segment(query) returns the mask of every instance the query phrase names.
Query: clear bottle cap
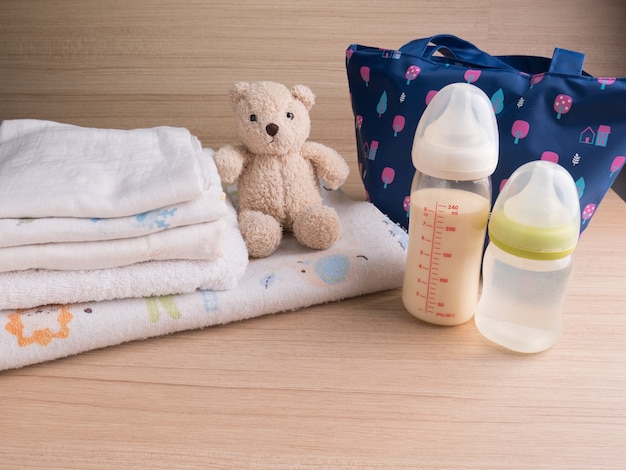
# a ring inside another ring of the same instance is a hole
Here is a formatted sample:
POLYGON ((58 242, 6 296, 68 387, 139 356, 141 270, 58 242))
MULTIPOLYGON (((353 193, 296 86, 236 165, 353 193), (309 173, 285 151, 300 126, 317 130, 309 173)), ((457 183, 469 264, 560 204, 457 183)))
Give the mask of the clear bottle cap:
POLYGON ((554 162, 538 160, 527 163, 516 170, 511 176, 496 199, 489 224, 489 236, 491 241, 502 250, 521 257, 540 260, 547 260, 563 258, 573 252, 578 242, 580 223, 580 205, 574 180, 564 168, 554 162))
POLYGON ((489 176, 495 171, 498 159, 498 133, 495 115, 491 101, 478 87, 465 83, 455 83, 442 88, 429 103, 418 124, 413 143, 412 158, 415 168, 422 173, 444 179, 465 181, 479 179, 489 176))

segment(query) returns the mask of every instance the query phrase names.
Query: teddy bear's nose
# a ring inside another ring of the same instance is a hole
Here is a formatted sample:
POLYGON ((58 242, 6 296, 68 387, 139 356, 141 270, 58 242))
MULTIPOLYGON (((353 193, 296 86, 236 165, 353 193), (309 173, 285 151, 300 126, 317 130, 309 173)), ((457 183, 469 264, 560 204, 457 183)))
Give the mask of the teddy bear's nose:
POLYGON ((278 133, 279 127, 279 126, 273 123, 271 123, 266 126, 266 133, 273 137, 278 133))

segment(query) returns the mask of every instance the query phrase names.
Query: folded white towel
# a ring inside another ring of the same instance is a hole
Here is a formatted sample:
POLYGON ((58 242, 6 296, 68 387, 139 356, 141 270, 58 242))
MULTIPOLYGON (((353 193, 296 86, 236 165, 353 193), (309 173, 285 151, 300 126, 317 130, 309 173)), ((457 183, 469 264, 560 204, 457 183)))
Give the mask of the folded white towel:
POLYGON ((138 297, 157 296, 192 292, 198 288, 208 290, 224 290, 234 288, 244 273, 248 263, 248 256, 245 245, 238 228, 236 216, 233 207, 229 206, 228 213, 224 220, 224 231, 222 239, 223 255, 211 261, 189 261, 185 260, 151 261, 115 268, 97 270, 69 271, 34 270, 0 273, 0 309, 24 309, 46 304, 71 303, 138 297))
POLYGON ((223 254, 222 245, 225 222, 221 219, 216 221, 174 228, 139 237, 90 242, 76 242, 29 245, 0 248, 0 272, 18 271, 33 269, 60 270, 92 270, 125 266, 145 261, 182 259, 193 260, 212 260, 223 254))
POLYGON ((203 192, 200 198, 131 216, 112 218, 86 218, 52 217, 29 219, 0 219, 0 248, 5 247, 40 244, 45 243, 76 242, 108 240, 143 236, 166 229, 217 220, 225 216, 227 212, 227 208, 220 178, 213 158, 214 152, 210 149, 204 149, 201 161, 201 170, 208 179, 210 187, 203 192))
POLYGON ((145 129, 122 130, 87 128, 47 121, 25 119, 2 121, 0 129, 0 218, 74 217, 95 218, 122 217, 141 213, 201 197, 207 183, 201 176, 200 166, 201 144, 184 128, 160 127, 145 129))
MULTIPOLYGON (((252 261, 236 288, 223 291, 197 291, 185 295, 142 298, 68 305, 70 297, 54 296, 61 305, 25 310, 0 310, 0 370, 19 367, 128 341, 229 322, 336 300, 400 286, 402 282, 406 256, 406 234, 369 203, 349 201, 341 192, 327 193, 327 202, 337 210, 341 220, 341 238, 330 250, 318 251, 303 248, 288 234, 275 254, 269 257, 252 261)), ((47 283, 30 280, 28 287, 34 294, 40 286, 47 287, 47 283)), ((159 282, 156 274, 150 281, 159 282)), ((5 284, 0 275, 0 287, 5 284)))

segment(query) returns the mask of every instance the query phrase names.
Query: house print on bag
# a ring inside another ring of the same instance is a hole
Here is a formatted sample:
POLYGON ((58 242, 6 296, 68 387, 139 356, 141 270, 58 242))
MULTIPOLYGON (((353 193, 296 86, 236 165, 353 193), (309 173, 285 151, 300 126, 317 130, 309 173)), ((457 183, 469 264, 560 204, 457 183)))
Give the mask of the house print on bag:
POLYGON ((606 125, 600 125, 598 129, 598 132, 596 137, 596 141, 595 145, 598 146, 606 147, 607 145, 611 129, 610 126, 606 125))
POLYGON ((401 56, 401 52, 397 50, 392 50, 386 49, 382 51, 382 58, 388 59, 392 59, 399 60, 401 56))
POLYGON ((597 133, 589 126, 582 131, 580 135, 579 142, 581 143, 599 146, 606 147, 608 143, 608 140, 611 130, 610 126, 606 125, 600 125, 598 128, 597 133))

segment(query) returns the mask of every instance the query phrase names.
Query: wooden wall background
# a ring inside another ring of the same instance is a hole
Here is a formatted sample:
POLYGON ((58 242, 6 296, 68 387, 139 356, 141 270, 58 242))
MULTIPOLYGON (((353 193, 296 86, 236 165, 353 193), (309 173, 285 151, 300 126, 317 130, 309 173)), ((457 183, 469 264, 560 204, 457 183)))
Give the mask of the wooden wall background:
POLYGON ((318 96, 313 112, 312 139, 326 143, 341 152, 354 169, 345 189, 353 197, 364 197, 357 172, 353 127, 344 63, 344 50, 351 42, 396 49, 411 39, 444 32, 456 34, 495 54, 526 54, 551 56, 554 46, 586 52, 585 70, 594 75, 626 76, 625 29, 626 3, 621 0, 459 0, 446 2, 442 0, 309 0, 222 1, 205 0, 0 0, 0 119, 19 118, 48 119, 95 127, 129 128, 167 125, 188 127, 207 146, 216 148, 235 139, 232 112, 227 101, 227 91, 236 80, 274 80, 290 85, 298 83, 308 84, 318 96))

